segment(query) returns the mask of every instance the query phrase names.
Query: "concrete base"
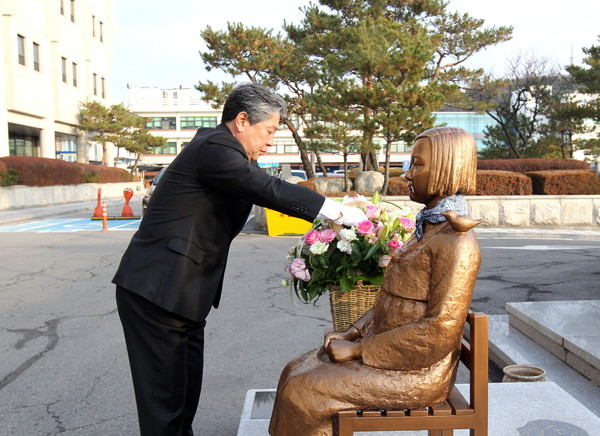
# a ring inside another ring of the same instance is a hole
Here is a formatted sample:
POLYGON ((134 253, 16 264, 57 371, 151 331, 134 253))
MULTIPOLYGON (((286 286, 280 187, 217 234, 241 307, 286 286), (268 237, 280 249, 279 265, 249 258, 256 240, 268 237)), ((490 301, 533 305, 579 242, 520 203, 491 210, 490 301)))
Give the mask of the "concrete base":
POLYGON ((506 308, 509 315, 509 324, 524 334, 565 363, 575 369, 598 385, 600 385, 600 301, 594 300, 584 301, 540 302, 529 302, 507 303, 506 308))
MULTIPOLYGON (((495 383, 489 385, 489 434, 493 436, 528 435, 533 436, 555 434, 567 434, 575 436, 596 436, 600 427, 600 418, 587 409, 553 382, 540 382, 538 383, 495 383)), ((256 389, 247 391, 245 403, 238 430, 237 436, 268 436, 269 412, 272 407, 274 389, 256 389)), ((409 432, 357 432, 354 436, 427 436, 427 431, 409 432)), ((457 388, 468 398, 469 386, 461 383, 457 388)), ((469 430, 459 430, 454 432, 454 436, 468 436, 469 430)))

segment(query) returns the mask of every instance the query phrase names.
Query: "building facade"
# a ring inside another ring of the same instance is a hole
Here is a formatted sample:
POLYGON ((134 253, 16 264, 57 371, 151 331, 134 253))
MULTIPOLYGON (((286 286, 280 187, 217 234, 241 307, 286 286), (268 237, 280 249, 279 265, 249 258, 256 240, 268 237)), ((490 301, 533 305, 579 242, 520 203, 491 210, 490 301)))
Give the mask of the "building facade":
POLYGON ((0 156, 19 155, 55 158, 71 161, 98 163, 102 157, 101 147, 93 144, 89 146, 87 136, 77 128, 80 102, 95 99, 107 103, 111 98, 112 51, 111 47, 114 30, 114 0, 3 0, 0 4, 0 50, 3 58, 0 64, 0 83, 3 88, 0 94, 0 156))
MULTIPOLYGON (((158 166, 168 165, 175 157, 191 140, 199 127, 215 127, 220 121, 222 109, 213 107, 199 98, 199 94, 196 90, 188 88, 167 89, 130 87, 124 104, 131 111, 150 120, 146 126, 152 133, 166 138, 166 146, 156 150, 153 154, 143 155, 141 165, 158 166)), ((282 124, 280 130, 276 133, 273 146, 269 148, 267 154, 259 158, 259 164, 264 167, 275 169, 286 163, 293 169, 302 167, 298 148, 290 130, 282 124)), ((494 122, 489 116, 470 112, 443 111, 435 113, 439 125, 464 128, 474 135, 479 149, 483 147, 483 133, 486 125, 494 122)), ((405 162, 410 159, 411 145, 400 141, 391 145, 390 161, 392 167, 402 167, 405 162)), ((337 152, 320 152, 320 157, 328 171, 343 168, 343 156, 337 152)), ((374 144, 377 149, 379 162, 385 162, 384 139, 375 137, 374 144)), ((360 154, 352 154, 348 156, 348 164, 353 167, 360 166, 360 154)), ((302 130, 299 126, 299 132, 302 136, 302 130)))

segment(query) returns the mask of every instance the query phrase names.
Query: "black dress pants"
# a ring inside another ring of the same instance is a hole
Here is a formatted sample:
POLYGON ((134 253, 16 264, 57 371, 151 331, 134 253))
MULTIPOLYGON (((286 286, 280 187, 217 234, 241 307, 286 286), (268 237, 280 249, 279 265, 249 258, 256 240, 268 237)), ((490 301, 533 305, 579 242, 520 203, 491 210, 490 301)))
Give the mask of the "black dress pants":
POLYGON ((178 316, 123 288, 117 286, 116 295, 117 306, 124 332, 131 370, 136 400, 141 436, 193 436, 192 424, 197 408, 201 391, 203 362, 204 331, 205 321, 197 322, 178 316))

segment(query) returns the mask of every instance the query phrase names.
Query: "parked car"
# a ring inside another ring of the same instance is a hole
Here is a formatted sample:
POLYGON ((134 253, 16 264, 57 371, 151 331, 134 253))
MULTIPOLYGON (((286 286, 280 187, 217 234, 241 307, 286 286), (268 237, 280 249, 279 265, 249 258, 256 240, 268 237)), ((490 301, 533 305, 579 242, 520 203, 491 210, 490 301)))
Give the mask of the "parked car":
POLYGON ((306 173, 304 170, 291 170, 291 175, 293 176, 302 178, 304 180, 308 179, 307 178, 306 173))
POLYGON ((142 201, 142 214, 145 214, 147 208, 152 194, 156 186, 159 182, 161 177, 165 171, 166 171, 167 167, 163 167, 155 177, 152 181, 149 188, 147 189, 142 201))

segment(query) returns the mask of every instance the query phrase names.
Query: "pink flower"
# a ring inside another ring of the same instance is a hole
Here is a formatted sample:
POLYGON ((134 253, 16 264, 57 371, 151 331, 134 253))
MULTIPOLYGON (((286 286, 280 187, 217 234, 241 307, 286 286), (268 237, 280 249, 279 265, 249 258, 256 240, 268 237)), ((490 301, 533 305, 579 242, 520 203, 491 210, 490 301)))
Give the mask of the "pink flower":
POLYGON ((319 240, 319 232, 315 230, 311 230, 306 234, 304 238, 305 242, 311 245, 317 241, 319 240))
POLYGON ((378 262, 378 266, 382 268, 386 268, 388 265, 391 259, 391 256, 387 255, 382 255, 379 260, 378 262))
POLYGON ((394 239, 392 239, 387 244, 391 251, 394 252, 400 248, 401 248, 403 244, 400 242, 394 239))
POLYGON ((414 221, 409 218, 403 217, 401 217, 400 220, 401 225, 409 232, 415 229, 415 225, 414 221))
POLYGON ((381 212, 381 210, 379 207, 374 205, 369 204, 365 206, 365 213, 368 219, 377 219, 381 212))
POLYGON ((310 274, 306 266, 305 260, 300 258, 295 258, 290 265, 289 270, 290 273, 293 278, 305 281, 306 282, 310 281, 310 274))
POLYGON ((336 237, 336 233, 334 230, 330 229, 326 229, 319 233, 319 239, 321 242, 328 243, 332 242, 335 238, 336 237))
POLYGON ((357 228, 357 232, 363 235, 368 235, 374 232, 374 223, 369 220, 364 220, 359 223, 359 224, 357 228))

